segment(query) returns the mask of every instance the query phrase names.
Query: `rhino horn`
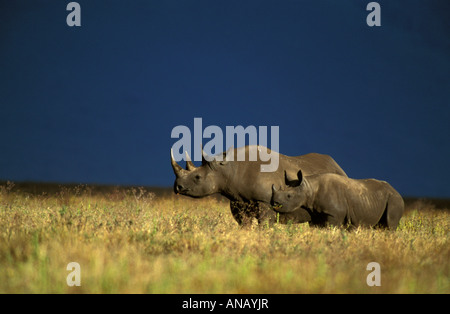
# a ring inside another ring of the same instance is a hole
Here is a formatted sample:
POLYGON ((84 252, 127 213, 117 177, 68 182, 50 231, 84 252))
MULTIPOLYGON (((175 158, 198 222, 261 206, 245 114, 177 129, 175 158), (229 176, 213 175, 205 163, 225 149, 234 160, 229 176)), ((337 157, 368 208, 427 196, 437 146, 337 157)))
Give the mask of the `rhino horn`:
POLYGON ((176 176, 180 176, 184 174, 186 171, 179 165, 178 164, 175 160, 173 154, 173 149, 171 149, 171 162, 173 170, 176 176))
POLYGON ((209 158, 207 154, 203 151, 203 145, 201 146, 202 158, 202 165, 204 165, 208 163, 207 159, 209 158))
POLYGON ((186 156, 186 170, 189 171, 195 170, 196 168, 192 161, 191 160, 191 159, 187 151, 185 152, 186 156))
POLYGON ((272 190, 273 192, 277 192, 278 190, 276 188, 274 184, 272 184, 272 190))

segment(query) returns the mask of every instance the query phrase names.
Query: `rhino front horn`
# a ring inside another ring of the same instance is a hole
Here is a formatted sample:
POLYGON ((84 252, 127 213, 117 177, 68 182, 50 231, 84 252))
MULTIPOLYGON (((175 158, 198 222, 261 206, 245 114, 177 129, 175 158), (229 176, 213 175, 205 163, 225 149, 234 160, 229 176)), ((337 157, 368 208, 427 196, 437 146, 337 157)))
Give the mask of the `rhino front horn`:
POLYGON ((185 170, 179 165, 178 164, 175 160, 173 154, 173 149, 171 149, 171 164, 174 172, 176 176, 178 176, 182 175, 185 170))
POLYGON ((274 184, 272 184, 272 190, 273 192, 277 192, 277 190, 274 184))

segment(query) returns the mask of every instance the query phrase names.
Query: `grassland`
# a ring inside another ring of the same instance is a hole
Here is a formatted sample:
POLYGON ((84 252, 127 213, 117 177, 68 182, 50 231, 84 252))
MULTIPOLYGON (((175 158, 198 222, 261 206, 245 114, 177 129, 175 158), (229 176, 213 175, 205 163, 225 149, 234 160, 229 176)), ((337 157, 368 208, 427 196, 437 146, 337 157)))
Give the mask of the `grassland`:
POLYGON ((88 186, 60 187, 56 193, 30 193, 22 191, 10 184, 0 186, 0 293, 450 293, 449 274, 449 232, 450 212, 446 210, 435 210, 432 205, 422 201, 409 204, 396 232, 368 229, 348 231, 337 228, 321 229, 311 228, 306 224, 292 224, 243 230, 239 228, 229 212, 228 201, 219 198, 191 199, 174 195, 158 196, 148 190, 136 188, 120 189, 95 194, 88 186), (378 262, 381 267, 381 287, 369 287, 366 283, 367 272, 366 267, 369 262, 378 262), (72 261, 81 265, 81 287, 70 287, 66 285, 67 265, 72 261))

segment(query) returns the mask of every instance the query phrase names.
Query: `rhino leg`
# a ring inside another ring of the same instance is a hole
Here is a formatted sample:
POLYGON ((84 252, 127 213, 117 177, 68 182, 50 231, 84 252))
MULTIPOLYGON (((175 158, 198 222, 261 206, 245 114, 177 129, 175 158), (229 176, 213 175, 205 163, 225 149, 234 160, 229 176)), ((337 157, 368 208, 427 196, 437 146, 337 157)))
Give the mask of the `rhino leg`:
POLYGON ((235 201, 230 201, 230 206, 231 212, 234 218, 238 224, 242 227, 250 227, 252 223, 253 218, 257 217, 256 216, 255 211, 256 211, 255 206, 255 204, 245 202, 235 201))
POLYGON ((300 223, 311 222, 312 218, 310 213, 306 210, 302 208, 290 213, 280 213, 277 217, 277 212, 273 210, 272 206, 268 203, 264 202, 252 202, 230 201, 230 208, 234 218, 240 226, 245 227, 251 226, 253 219, 256 218, 259 226, 271 226, 275 223, 287 224, 288 223, 300 223))
POLYGON ((396 230, 397 227, 404 210, 404 202, 402 198, 399 194, 393 194, 388 197, 385 208, 381 217, 377 224, 373 227, 378 228, 396 230))
POLYGON ((394 194, 389 197, 387 206, 386 211, 386 227, 392 230, 396 230, 397 227, 404 210, 404 202, 402 197, 398 194, 394 194))
POLYGON ((285 224, 292 223, 303 223, 311 221, 311 214, 307 210, 303 208, 299 208, 292 212, 286 213, 278 213, 274 211, 271 205, 260 201, 258 205, 259 209, 259 216, 257 217, 259 225, 266 226, 266 225, 271 226, 275 223, 285 224))
POLYGON ((285 224, 292 223, 301 223, 310 222, 312 218, 311 217, 311 213, 307 210, 303 208, 299 208, 292 212, 286 213, 278 213, 274 210, 270 204, 262 202, 258 203, 259 210, 258 223, 261 225, 266 225, 271 226, 275 223, 285 224))
POLYGON ((257 218, 259 226, 271 226, 275 223, 277 222, 277 215, 275 211, 273 210, 271 205, 267 203, 263 202, 257 202, 258 209, 257 214, 257 218))
POLYGON ((347 226, 352 223, 347 215, 346 205, 338 202, 330 202, 318 210, 311 211, 311 218, 310 225, 317 227, 323 227, 334 226, 338 227, 346 225, 347 226))
POLYGON ((295 211, 287 213, 280 213, 278 219, 279 223, 284 224, 288 224, 289 222, 294 223, 300 223, 311 222, 312 219, 311 212, 303 208, 299 207, 295 211))

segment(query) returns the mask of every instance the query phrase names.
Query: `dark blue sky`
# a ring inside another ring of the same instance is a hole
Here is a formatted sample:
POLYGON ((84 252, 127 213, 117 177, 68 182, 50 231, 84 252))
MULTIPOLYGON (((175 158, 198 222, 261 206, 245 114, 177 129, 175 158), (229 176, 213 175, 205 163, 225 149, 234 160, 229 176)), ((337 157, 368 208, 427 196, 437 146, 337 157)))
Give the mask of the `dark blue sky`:
POLYGON ((68 0, 37 1, 1 0, 0 5, 0 180, 172 186, 174 178, 168 152, 175 141, 170 136, 173 127, 183 124, 193 129, 193 117, 202 117, 204 126, 217 125, 225 129, 226 125, 280 126, 280 151, 288 156, 316 152, 330 154, 352 178, 372 177, 388 181, 404 196, 450 197, 450 1, 380 1, 382 27, 367 27, 367 1, 300 1, 252 1, 248 0, 206 1, 193 0, 177 1, 78 1, 81 6, 81 27, 69 27, 66 23, 68 0))

